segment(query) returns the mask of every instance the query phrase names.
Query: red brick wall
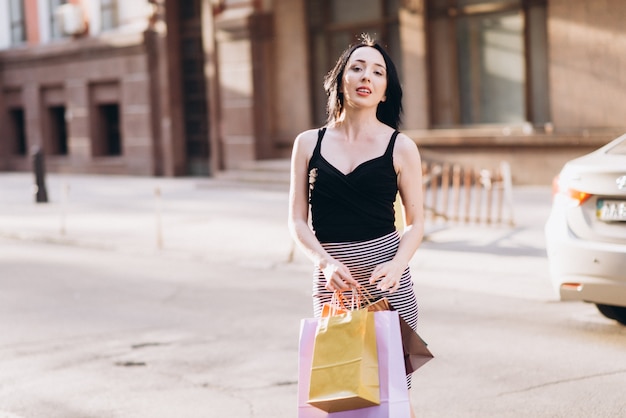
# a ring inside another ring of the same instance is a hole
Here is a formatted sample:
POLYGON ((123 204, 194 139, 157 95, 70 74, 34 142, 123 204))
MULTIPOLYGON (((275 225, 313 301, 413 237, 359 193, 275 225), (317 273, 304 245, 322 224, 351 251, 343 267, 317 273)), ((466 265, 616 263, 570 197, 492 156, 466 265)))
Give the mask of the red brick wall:
MULTIPOLYGON (((52 91, 55 103, 66 107, 68 155, 47 155, 46 167, 52 172, 57 171, 81 173, 104 173, 152 175, 154 171, 153 148, 153 135, 151 125, 150 75, 142 34, 119 36, 116 46, 111 47, 94 38, 55 44, 50 47, 11 51, 4 51, 0 54, 2 87, 0 93, 6 101, 8 92, 19 92, 20 102, 25 112, 27 144, 29 151, 34 145, 47 149, 48 141, 43 111, 52 91), (106 99, 119 105, 122 137, 122 156, 94 157, 93 128, 95 102, 92 96, 95 87, 102 84, 116 86, 114 97, 106 99)), ((0 149, 0 168, 16 170, 28 170, 30 166, 29 156, 6 155, 10 150, 0 149)))
POLYGON ((26 0, 24 4, 24 8, 26 24, 27 38, 27 42, 30 44, 35 44, 39 43, 40 37, 39 31, 38 16, 38 7, 37 0, 26 0))

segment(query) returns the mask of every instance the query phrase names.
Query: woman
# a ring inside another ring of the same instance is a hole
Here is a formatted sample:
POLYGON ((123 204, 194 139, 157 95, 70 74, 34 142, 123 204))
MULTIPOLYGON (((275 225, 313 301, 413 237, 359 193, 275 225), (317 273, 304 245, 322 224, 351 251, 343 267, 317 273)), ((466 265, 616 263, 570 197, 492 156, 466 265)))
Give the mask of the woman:
MULTIPOLYGON (((328 95, 328 118, 326 128, 302 132, 295 140, 292 156, 289 208, 289 228, 294 239, 315 265, 313 292, 315 316, 320 316, 323 304, 329 302, 333 292, 363 286, 376 298, 385 295, 410 326, 416 328, 418 311, 408 264, 423 239, 423 204, 420 154, 412 139, 396 131, 400 120, 402 91, 395 66, 381 46, 364 36, 361 41, 345 50, 325 80, 324 86, 328 95), (394 203, 398 190, 402 201, 405 228, 401 235, 395 229, 394 203), (312 220, 309 224, 309 208, 312 220)), ((410 389, 410 374, 406 382, 410 389)))

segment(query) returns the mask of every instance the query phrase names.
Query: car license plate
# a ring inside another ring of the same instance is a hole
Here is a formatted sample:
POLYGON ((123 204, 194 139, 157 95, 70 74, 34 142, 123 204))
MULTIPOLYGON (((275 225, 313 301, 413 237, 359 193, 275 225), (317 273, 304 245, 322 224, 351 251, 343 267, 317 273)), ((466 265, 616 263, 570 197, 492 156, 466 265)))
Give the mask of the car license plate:
POLYGON ((622 201, 618 200, 610 200, 600 199, 597 201, 596 212, 597 218, 603 221, 626 221, 626 200, 622 201))

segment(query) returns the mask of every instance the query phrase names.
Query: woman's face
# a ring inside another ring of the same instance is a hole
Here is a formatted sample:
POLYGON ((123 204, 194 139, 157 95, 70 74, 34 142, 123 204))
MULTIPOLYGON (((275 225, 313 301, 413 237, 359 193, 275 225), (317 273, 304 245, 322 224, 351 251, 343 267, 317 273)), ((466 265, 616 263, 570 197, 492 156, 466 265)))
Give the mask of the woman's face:
POLYGON ((387 87, 387 71, 384 59, 382 55, 379 51, 372 47, 365 46, 357 49, 352 53, 346 65, 342 80, 342 91, 344 95, 344 106, 357 107, 376 107, 382 101, 386 99, 385 95, 387 87))

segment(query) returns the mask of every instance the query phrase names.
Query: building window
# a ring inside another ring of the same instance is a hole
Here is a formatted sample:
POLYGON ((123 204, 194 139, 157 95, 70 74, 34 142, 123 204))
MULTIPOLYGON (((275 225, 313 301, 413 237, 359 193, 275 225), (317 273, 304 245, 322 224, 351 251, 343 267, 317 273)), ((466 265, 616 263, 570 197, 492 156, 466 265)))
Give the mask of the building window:
POLYGON ((118 4, 117 0, 101 0, 100 10, 101 12, 101 26, 102 30, 107 30, 112 29, 117 27, 119 23, 118 20, 118 4))
POLYGON ((22 0, 10 0, 9 4, 10 24, 11 44, 18 44, 22 43, 26 41, 26 33, 25 22, 24 5, 22 0))
POLYGON ((121 134, 120 127, 120 113, 118 104, 106 104, 99 106, 100 120, 102 124, 103 139, 105 144, 105 155, 114 156, 118 156, 122 154, 121 134))
POLYGON ((11 108, 9 111, 9 133, 12 137, 11 146, 13 155, 26 156, 27 152, 27 147, 24 110, 21 108, 11 108))
POLYGON ((68 155, 67 134, 67 126, 65 116, 65 106, 50 106, 47 113, 48 127, 48 131, 47 152, 52 155, 68 155))
POLYGON ((118 81, 95 83, 90 86, 90 129, 92 140, 92 155, 95 157, 115 157, 123 155, 123 136, 120 103, 121 96, 119 83, 118 81))
POLYGON ((429 0, 427 4, 430 74, 431 122, 434 127, 447 127, 463 125, 498 124, 520 124, 528 122, 541 126, 549 121, 547 88, 546 27, 545 0, 429 0))
POLYGON ((360 34, 368 33, 387 49, 399 72, 401 72, 401 61, 398 24, 398 13, 400 0, 307 0, 307 14, 309 30, 309 38, 311 42, 311 90, 313 94, 313 119, 316 125, 323 124, 326 119, 326 95, 323 89, 323 79, 335 63, 342 51, 349 45, 355 42, 360 34))
POLYGON ((58 23, 58 20, 55 15, 57 9, 60 6, 67 3, 67 0, 49 0, 49 11, 50 19, 49 17, 51 34, 51 39, 59 39, 65 36, 62 31, 58 23))
POLYGON ((66 117, 66 109, 65 105, 66 101, 64 89, 62 85, 50 85, 42 87, 40 92, 41 96, 42 112, 42 123, 45 153, 49 155, 68 155, 68 139, 66 117))
POLYGON ((120 113, 118 104, 99 104, 96 111, 97 124, 99 133, 97 138, 98 144, 95 155, 100 156, 118 156, 122 155, 122 142, 120 126, 120 113))

